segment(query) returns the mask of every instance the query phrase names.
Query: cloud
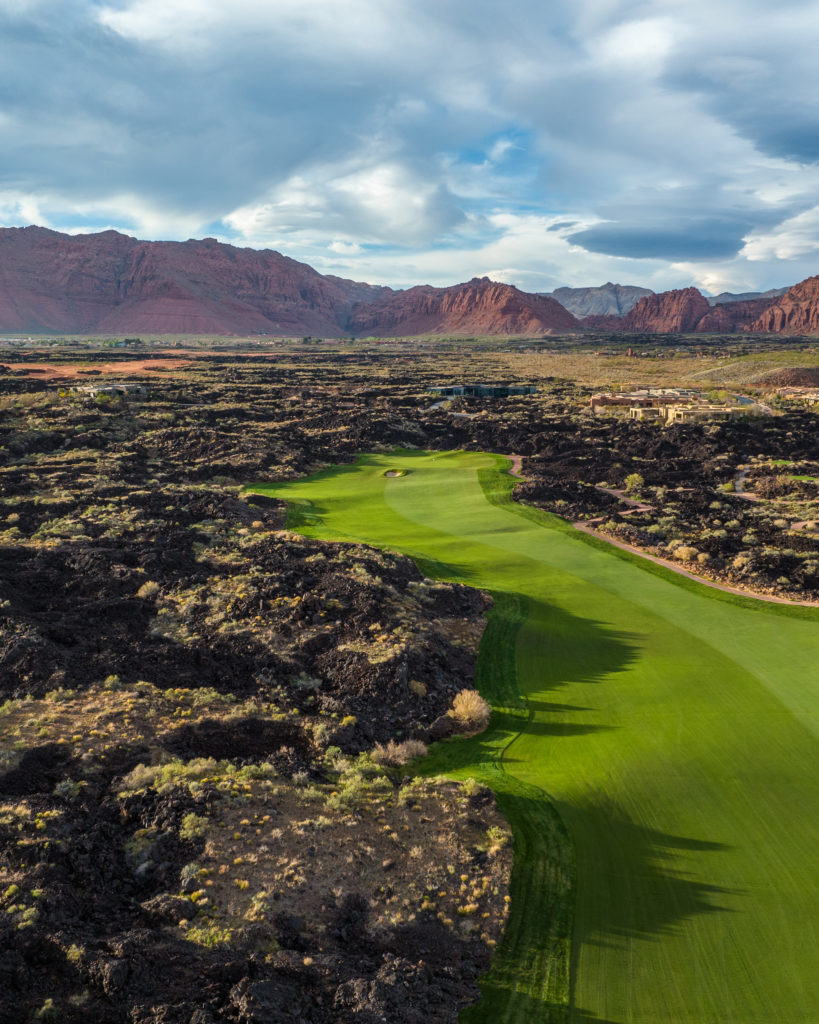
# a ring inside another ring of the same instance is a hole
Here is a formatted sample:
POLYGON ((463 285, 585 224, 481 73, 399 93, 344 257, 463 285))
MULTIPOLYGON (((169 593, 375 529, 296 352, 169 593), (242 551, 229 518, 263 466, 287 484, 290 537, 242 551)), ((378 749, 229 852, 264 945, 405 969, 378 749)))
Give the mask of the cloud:
POLYGON ((632 227, 616 224, 605 224, 571 235, 569 240, 589 251, 627 257, 664 259, 670 261, 725 258, 737 254, 743 245, 743 227, 732 221, 716 219, 692 218, 686 223, 671 223, 649 227, 632 227))
POLYGON ((110 225, 135 234, 165 238, 213 234, 243 245, 273 246, 326 269, 389 283, 413 283, 417 273, 439 284, 489 271, 538 289, 623 277, 653 286, 730 278, 734 290, 780 284, 815 266, 815 204, 819 186, 818 66, 815 55, 819 10, 802 0, 782 0, 774 9, 758 0, 577 0, 571 6, 508 0, 501 18, 490 0, 347 0, 107 0, 0 0, 0 219, 7 224, 31 218, 68 231, 110 225))

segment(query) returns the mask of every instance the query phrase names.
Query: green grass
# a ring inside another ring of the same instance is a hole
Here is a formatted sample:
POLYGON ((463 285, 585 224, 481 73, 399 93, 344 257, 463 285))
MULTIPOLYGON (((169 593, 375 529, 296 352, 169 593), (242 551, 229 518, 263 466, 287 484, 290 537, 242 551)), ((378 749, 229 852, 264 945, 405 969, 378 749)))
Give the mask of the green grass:
POLYGON ((291 525, 311 536, 370 543, 416 556, 425 571, 489 590, 497 597, 479 659, 479 686, 498 709, 483 736, 438 745, 424 769, 480 778, 492 785, 514 829, 515 855, 510 923, 482 987, 484 998, 462 1018, 472 1024, 570 1021, 574 1024, 804 1024, 819 1021, 815 958, 819 916, 816 857, 819 835, 818 614, 721 593, 594 542, 556 518, 511 504, 503 457, 474 453, 395 452, 263 490, 297 503, 291 525), (409 470, 403 478, 384 478, 387 468, 409 470))

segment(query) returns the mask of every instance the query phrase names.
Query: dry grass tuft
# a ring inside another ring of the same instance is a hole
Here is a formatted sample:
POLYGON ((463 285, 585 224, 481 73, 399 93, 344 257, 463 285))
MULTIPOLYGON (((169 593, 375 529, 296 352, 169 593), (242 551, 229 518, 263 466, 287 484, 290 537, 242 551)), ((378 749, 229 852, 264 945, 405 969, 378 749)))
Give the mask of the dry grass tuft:
POLYGON ((485 729, 489 722, 491 712, 490 705, 475 689, 463 689, 455 696, 449 714, 461 732, 479 732, 485 729))
POLYGON ((427 756, 427 746, 419 740, 407 740, 399 743, 391 739, 386 745, 376 744, 372 753, 373 760, 378 764, 394 766, 403 766, 416 757, 427 756))

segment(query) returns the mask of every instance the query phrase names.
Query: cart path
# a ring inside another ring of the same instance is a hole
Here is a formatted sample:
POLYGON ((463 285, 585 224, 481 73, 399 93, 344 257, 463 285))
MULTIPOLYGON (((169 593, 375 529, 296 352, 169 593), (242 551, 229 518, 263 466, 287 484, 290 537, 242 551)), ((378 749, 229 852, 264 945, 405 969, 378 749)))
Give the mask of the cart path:
POLYGON ((602 521, 597 519, 590 521, 576 521, 571 524, 577 529, 623 550, 630 552, 655 563, 705 586, 726 592, 763 601, 797 607, 819 607, 819 601, 794 601, 786 598, 764 594, 745 588, 734 587, 714 581, 685 569, 671 560, 650 554, 638 547, 613 538, 592 528, 588 523, 602 521))

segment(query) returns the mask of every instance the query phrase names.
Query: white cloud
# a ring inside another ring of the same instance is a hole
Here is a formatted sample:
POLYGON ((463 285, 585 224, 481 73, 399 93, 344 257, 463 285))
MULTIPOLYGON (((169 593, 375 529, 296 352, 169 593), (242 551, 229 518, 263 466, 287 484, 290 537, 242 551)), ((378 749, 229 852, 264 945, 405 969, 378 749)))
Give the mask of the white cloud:
POLYGON ((819 257, 819 205, 784 221, 771 231, 753 233, 748 236, 742 252, 743 257, 751 262, 778 260, 793 260, 799 257, 815 254, 819 257))
POLYGON ((636 74, 656 74, 662 67, 676 40, 687 34, 684 23, 667 18, 651 18, 622 22, 609 29, 591 43, 589 50, 595 63, 627 69, 636 74))
POLYGON ((6 83, 0 129, 6 197, 0 211, 6 224, 28 217, 64 229, 107 223, 147 237, 185 237, 219 232, 244 244, 271 245, 327 269, 389 282, 411 283, 417 273, 443 283, 490 271, 530 287, 616 278, 657 286, 729 280, 736 289, 777 284, 816 260, 819 135, 815 107, 819 70, 815 55, 819 8, 792 0, 771 7, 757 0, 579 0, 570 5, 507 0, 502 18, 490 0, 231 0, 0 0, 0 52, 0 88, 6 83), (637 259, 636 249, 641 239, 672 239, 685 259, 637 259), (608 251, 591 253, 567 238, 604 226, 586 240, 608 251))

